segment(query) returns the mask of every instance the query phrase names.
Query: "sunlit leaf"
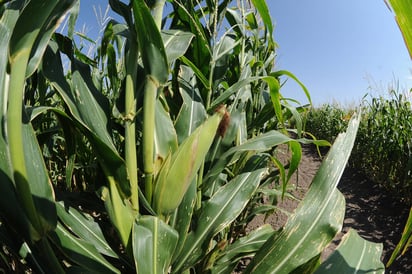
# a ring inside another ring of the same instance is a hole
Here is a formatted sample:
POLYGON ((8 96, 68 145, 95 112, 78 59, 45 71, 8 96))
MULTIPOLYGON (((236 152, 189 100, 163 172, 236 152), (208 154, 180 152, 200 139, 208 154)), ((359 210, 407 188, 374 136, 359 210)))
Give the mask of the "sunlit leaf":
POLYGON ((262 175, 266 169, 261 167, 266 162, 261 158, 257 157, 250 160, 244 171, 227 184, 221 188, 202 206, 197 225, 196 230, 188 235, 185 245, 180 255, 176 260, 176 271, 184 269, 195 263, 202 256, 202 248, 207 240, 215 234, 223 229, 231 223, 241 212, 255 192, 259 184, 262 175))
POLYGON ((385 269, 383 264, 380 259, 382 253, 383 245, 367 241, 363 239, 357 234, 355 230, 350 229, 343 237, 341 242, 337 248, 326 261, 322 263, 315 273, 317 274, 326 273, 378 273, 385 273, 385 269))
POLYGON ((194 34, 188 32, 184 32, 180 30, 165 30, 161 32, 161 36, 163 41, 166 52, 167 59, 169 64, 173 62, 177 59, 184 55, 188 48, 194 36, 194 34))
POLYGON ((268 240, 255 256, 247 268, 246 273, 288 273, 309 261, 323 250, 340 230, 343 223, 345 208, 345 201, 343 196, 336 188, 337 185, 342 175, 354 143, 359 123, 359 116, 357 115, 352 118, 348 128, 347 133, 339 136, 323 162, 314 178, 310 188, 302 202, 299 205, 294 214, 290 216, 285 226, 281 232, 268 240))
POLYGON ((387 263, 387 266, 390 266, 394 261, 397 257, 403 248, 402 255, 406 252, 410 245, 410 243, 412 239, 412 206, 410 210, 409 216, 406 223, 400 240, 387 263))
POLYGON ((158 218, 153 216, 141 216, 135 223, 133 229, 133 253, 136 267, 138 273, 168 273, 169 267, 173 252, 175 249, 178 238, 177 232, 158 218))
POLYGON ((137 38, 141 55, 146 72, 156 78, 160 83, 164 83, 167 81, 168 73, 168 67, 166 53, 160 33, 147 6, 143 0, 132 0, 135 23, 135 29, 137 34, 137 38))
MULTIPOLYGON (((409 52, 411 59, 412 57, 412 8, 411 10, 412 5, 412 1, 410 0, 389 0, 389 2, 395 14, 395 18, 402 33, 404 40, 409 52)), ((387 0, 385 0, 386 3, 387 0)))
POLYGON ((157 178, 154 191, 154 199, 153 204, 155 209, 161 214, 169 214, 177 208, 182 200, 190 184, 195 177, 214 139, 220 122, 226 111, 227 110, 223 109, 209 118, 195 130, 192 133, 179 147, 171 157, 170 166, 161 169, 157 178))

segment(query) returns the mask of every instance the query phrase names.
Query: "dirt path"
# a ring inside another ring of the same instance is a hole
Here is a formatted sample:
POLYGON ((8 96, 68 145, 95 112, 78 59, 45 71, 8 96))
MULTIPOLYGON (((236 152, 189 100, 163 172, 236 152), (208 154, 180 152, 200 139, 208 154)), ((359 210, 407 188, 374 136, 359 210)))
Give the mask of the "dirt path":
MULTIPOLYGON (((405 223, 408 216, 409 208, 393 199, 383 190, 352 169, 347 167, 339 183, 338 188, 344 195, 346 199, 346 213, 343 228, 324 253, 322 257, 324 260, 334 250, 340 241, 341 237, 351 228, 355 229, 359 234, 363 238, 373 242, 383 243, 384 247, 383 250, 382 261, 386 263, 399 240, 405 223)), ((305 146, 303 149, 303 155, 298 173, 292 179, 291 183, 298 186, 293 194, 302 199, 321 163, 320 159, 313 148, 305 146)), ((386 270, 386 273, 412 273, 412 249, 402 257, 395 261, 391 267, 386 270)), ((284 225, 287 219, 287 214, 281 212, 277 212, 269 217, 265 222, 271 224, 274 228, 278 228, 284 225)), ((299 202, 288 199, 281 202, 280 207, 287 212, 293 212, 299 202)), ((259 226, 263 223, 263 216, 259 216, 249 225, 248 229, 253 229, 259 226)))

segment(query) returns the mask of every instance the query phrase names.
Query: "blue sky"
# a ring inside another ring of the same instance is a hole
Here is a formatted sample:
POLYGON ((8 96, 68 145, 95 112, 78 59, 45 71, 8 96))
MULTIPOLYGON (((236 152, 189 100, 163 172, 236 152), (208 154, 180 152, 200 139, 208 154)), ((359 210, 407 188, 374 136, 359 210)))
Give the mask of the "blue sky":
MULTIPOLYGON (((306 85, 311 94, 314 104, 328 103, 336 101, 342 104, 357 104, 366 93, 371 93, 375 95, 385 93, 390 85, 399 82, 400 88, 409 90, 412 86, 411 60, 404 44, 403 39, 392 14, 386 6, 383 0, 349 0, 341 1, 319 0, 306 1, 290 0, 268 1, 275 26, 274 36, 279 46, 277 62, 278 68, 290 70, 306 85)), ((297 86, 288 81, 283 90, 283 95, 299 99, 303 102, 304 97, 297 86)))
MULTIPOLYGON (((267 0, 274 25, 274 37, 279 46, 277 53, 277 61, 275 69, 285 69, 295 74, 306 86, 311 94, 313 103, 317 105, 336 102, 346 105, 358 104, 366 93, 371 93, 376 96, 384 93, 395 83, 399 83, 400 90, 408 90, 412 88, 412 63, 393 15, 386 6, 383 0, 347 0, 343 1, 319 0, 306 1, 298 0, 267 0)), ((81 14, 77 29, 86 24, 86 33, 91 34, 96 33, 99 29, 92 6, 102 5, 103 13, 107 2, 96 0, 81 1, 81 14)), ((302 103, 306 102, 304 94, 298 86, 290 79, 283 88, 283 96, 297 99, 302 103)))

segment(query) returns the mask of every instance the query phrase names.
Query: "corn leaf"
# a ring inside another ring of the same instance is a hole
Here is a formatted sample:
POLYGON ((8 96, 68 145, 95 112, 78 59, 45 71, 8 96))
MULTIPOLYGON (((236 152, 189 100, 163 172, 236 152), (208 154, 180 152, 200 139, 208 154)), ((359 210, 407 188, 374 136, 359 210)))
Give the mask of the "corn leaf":
POLYGON ((286 76, 292 79, 301 87, 304 92, 306 97, 311 105, 312 105, 311 97, 309 92, 303 83, 292 73, 288 71, 284 70, 279 70, 281 71, 277 71, 270 74, 273 77, 277 78, 282 76, 286 76))
MULTIPOLYGON (((39 239, 39 234, 35 231, 20 204, 17 196, 15 192, 15 187, 13 181, 13 176, 9 148, 4 134, 0 134, 0 193, 2 193, 2 199, 0 199, 0 211, 4 214, 6 221, 27 239, 32 240, 39 239)), ((7 73, 8 53, 8 45, 13 29, 18 17, 19 11, 22 7, 25 1, 16 1, 10 4, 10 9, 5 9, 0 19, 0 89, 5 91, 8 87, 9 81, 7 73)), ((7 93, 2 91, 2 96, 0 96, 0 120, 5 122, 5 111, 7 108, 7 93)))
POLYGON ((133 252, 137 273, 169 273, 169 267, 173 252, 174 252, 178 238, 178 233, 172 228, 155 216, 141 216, 135 223, 133 229, 133 252))
POLYGON ((273 30, 273 26, 271 18, 270 13, 265 0, 252 0, 253 5, 254 5, 262 18, 263 21, 268 31, 270 39, 272 40, 273 30))
POLYGON ((132 0, 135 23, 135 28, 137 35, 137 40, 139 45, 139 49, 146 73, 156 78, 161 84, 166 82, 168 77, 168 66, 166 53, 160 33, 144 0, 132 0))
POLYGON ((395 18, 398 25, 402 33, 404 40, 409 52, 411 59, 412 57, 412 4, 412 0, 388 0, 395 14, 395 18))
POLYGON ((16 25, 17 26, 14 30, 10 40, 9 53, 11 62, 14 62, 16 58, 28 58, 32 49, 36 50, 38 49, 43 52, 52 34, 49 30, 55 30, 59 25, 62 15, 66 13, 67 11, 75 2, 74 0, 66 0, 62 1, 54 0, 46 0, 44 1, 29 1, 27 5, 24 8, 17 20, 16 25))
MULTIPOLYGON (((8 55, 8 46, 12 33, 20 12, 19 9, 21 9, 25 1, 15 1, 9 8, 4 10, 0 18, 0 33, 1 37, 0 42, 0 86, 1 90, 7 90, 8 80, 6 80, 7 73, 8 55)), ((2 117, 5 110, 5 105, 7 98, 6 94, 2 95, 4 96, 0 96, 0 102, 1 110, 0 114, 2 117)), ((4 137, 1 134, 0 138, 4 137)))
POLYGON ((202 206, 195 231, 190 233, 187 238, 181 254, 175 261, 175 267, 174 271, 179 272, 196 263, 204 254, 202 248, 208 242, 210 238, 230 224, 242 211, 249 201, 255 192, 259 184, 262 175, 267 169, 261 167, 265 164, 265 160, 261 157, 252 157, 249 161, 245 168, 245 170, 224 186, 222 187, 202 206))
POLYGON ((290 179, 293 174, 298 168, 302 155, 302 150, 301 146, 298 142, 294 141, 290 141, 292 142, 289 142, 289 147, 292 153, 292 155, 290 163, 287 174, 286 181, 283 182, 282 187, 282 198, 286 191, 287 185, 287 183, 290 179))
POLYGON ((403 248, 402 255, 405 253, 409 246, 412 239, 412 207, 411 207, 408 219, 406 223, 400 240, 387 263, 387 266, 390 266, 397 257, 403 248))
POLYGON ((199 91, 196 86, 196 79, 192 70, 186 66, 181 66, 180 81, 179 90, 181 95, 183 99, 183 104, 180 110, 177 118, 175 124, 177 134, 179 143, 181 143, 199 126, 206 120, 207 114, 202 101, 199 91))
POLYGON ((341 228, 343 221, 345 209, 345 201, 343 196, 336 188, 337 185, 342 175, 354 143, 360 119, 358 115, 354 115, 349 124, 347 133, 340 135, 319 169, 314 179, 308 192, 303 200, 299 205, 294 214, 290 217, 281 233, 270 239, 264 245, 257 253, 248 267, 245 273, 289 273, 318 255, 329 243, 341 228))
POLYGON ((118 258, 118 256, 109 245, 105 239, 101 229, 98 224, 94 221, 92 217, 78 211, 74 208, 64 205, 63 202, 56 203, 57 211, 59 218, 69 230, 77 236, 77 237, 87 241, 95 247, 100 253, 111 257, 118 258))
POLYGON ((153 207, 158 213, 165 214, 169 214, 177 208, 182 200, 190 184, 195 177, 213 141, 221 119, 225 110, 216 113, 208 119, 200 126, 181 144, 177 150, 171 157, 170 165, 166 168, 161 168, 155 185, 153 207))
POLYGON ((154 143, 155 159, 158 167, 165 160, 168 155, 176 150, 178 146, 177 141, 177 137, 175 129, 172 121, 168 112, 164 108, 161 102, 157 99, 156 104, 155 127, 154 143))
MULTIPOLYGON (((32 75, 38 67, 40 63, 44 53, 48 45, 49 41, 60 23, 64 18, 63 16, 50 16, 40 31, 39 39, 36 39, 32 50, 30 54, 30 59, 27 66, 26 73, 26 77, 32 75), (52 28, 49 26, 55 26, 52 28)), ((78 1, 74 0, 66 0, 62 1, 57 1, 57 5, 54 8, 53 12, 57 14, 59 13, 64 14, 78 1)))
POLYGON ((112 177, 108 177, 109 183, 109 187, 102 187, 100 195, 105 204, 105 206, 111 221, 115 227, 121 239, 124 246, 129 246, 131 238, 131 233, 136 214, 132 209, 129 202, 122 197, 118 188, 118 186, 115 182, 112 177))
MULTIPOLYGON (((253 151, 264 151, 268 150, 273 147, 278 145, 287 143, 295 140, 282 133, 278 131, 270 131, 249 140, 241 145, 232 148, 228 150, 220 156, 218 160, 213 166, 207 174, 204 179, 204 183, 212 183, 228 164, 236 161, 240 156, 242 152, 253 151)), ((307 143, 311 141, 304 139, 300 139, 299 142, 307 143)))
POLYGON ((181 251, 187 238, 190 227, 192 220, 194 210, 197 196, 197 182, 196 177, 191 183, 180 205, 173 214, 171 218, 171 226, 178 232, 179 236, 175 252, 174 252, 172 260, 174 261, 180 254, 181 251))
MULTIPOLYGON (((268 85, 271 92, 279 92, 280 86, 278 81, 274 77, 270 76, 253 76, 255 77, 251 77, 238 81, 227 89, 218 97, 212 102, 210 107, 209 108, 209 109, 213 109, 220 105, 225 103, 232 95, 236 93, 241 89, 256 81, 262 80, 265 81, 268 85)), ((279 101, 275 109, 280 109, 280 101, 279 101)), ((281 115, 281 113, 278 114, 281 115)))
POLYGON ((122 273, 117 269, 105 259, 91 243, 84 239, 80 239, 74 236, 64 227, 60 224, 58 224, 56 229, 55 234, 52 235, 52 239, 56 244, 62 248, 62 252, 66 254, 71 260, 82 267, 86 269, 91 273, 122 273))
POLYGON ((111 112, 108 109, 107 101, 100 96, 93 83, 90 80, 90 73, 84 66, 77 62, 74 66, 73 79, 73 89, 66 80, 63 71, 60 57, 58 51, 57 45, 51 42, 49 47, 46 51, 42 66, 42 71, 51 84, 62 97, 68 108, 81 130, 85 132, 89 139, 93 144, 95 149, 98 153, 100 162, 107 172, 106 176, 113 176, 121 189, 122 196, 126 197, 130 196, 130 186, 128 182, 126 169, 124 161, 118 153, 111 139, 109 132, 109 118, 105 115, 111 112))
MULTIPOLYGON (((26 73, 31 52, 35 52, 35 58, 40 58, 51 37, 52 32, 58 27, 59 21, 71 6, 74 1, 56 1, 49 0, 40 2, 36 1, 28 1, 19 15, 9 41, 8 50, 10 78, 8 87, 4 91, 7 102, 7 110, 3 119, 4 124, 7 128, 7 133, 9 153, 16 191, 23 208, 34 227, 41 235, 54 228, 56 224, 56 219, 53 194, 40 150, 32 128, 25 116, 25 110, 22 104, 24 95, 26 73)), ((15 8, 19 6, 21 2, 17 2, 15 8)), ((38 63, 38 60, 33 63, 38 63)))
POLYGON ((161 35, 166 53, 168 63, 170 64, 185 54, 194 36, 192 33, 179 30, 165 30, 161 32, 161 35))
POLYGON ((23 124, 23 145, 25 153, 24 155, 27 165, 27 169, 28 181, 35 206, 41 222, 43 231, 38 231, 44 234, 55 229, 57 222, 57 214, 54 200, 54 191, 48 175, 48 171, 44 162, 42 153, 37 141, 37 139, 31 124, 23 124))
POLYGON ((226 248, 218 258, 217 258, 215 266, 211 269, 211 273, 215 274, 232 273, 234 269, 238 263, 243 257, 252 256, 257 252, 266 241, 269 237, 273 236, 275 232, 269 223, 262 226, 246 235, 246 236, 240 238, 226 248))
POLYGON ((383 264, 380 259, 382 253, 383 245, 367 241, 360 237, 355 230, 351 229, 344 235, 341 242, 337 248, 323 264, 316 270, 315 274, 338 273, 380 273, 385 273, 385 269, 383 264))
POLYGON ((184 56, 183 55, 180 59, 184 64, 191 68, 202 84, 208 89, 211 87, 207 78, 199 68, 197 68, 195 64, 190 60, 184 56))

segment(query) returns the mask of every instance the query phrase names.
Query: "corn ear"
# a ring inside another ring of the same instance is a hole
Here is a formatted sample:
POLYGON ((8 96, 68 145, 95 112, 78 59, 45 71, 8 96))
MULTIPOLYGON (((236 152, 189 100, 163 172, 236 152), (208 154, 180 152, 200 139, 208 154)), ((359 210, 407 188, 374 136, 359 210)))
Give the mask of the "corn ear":
POLYGON ((227 114, 226 109, 222 106, 214 115, 210 117, 191 134, 179 147, 169 160, 164 163, 156 179, 153 200, 153 207, 159 214, 166 215, 175 210, 181 202, 191 182, 195 177, 211 146, 222 119, 227 114))

